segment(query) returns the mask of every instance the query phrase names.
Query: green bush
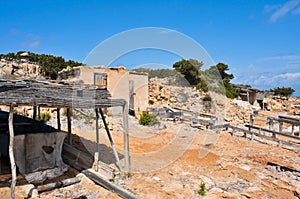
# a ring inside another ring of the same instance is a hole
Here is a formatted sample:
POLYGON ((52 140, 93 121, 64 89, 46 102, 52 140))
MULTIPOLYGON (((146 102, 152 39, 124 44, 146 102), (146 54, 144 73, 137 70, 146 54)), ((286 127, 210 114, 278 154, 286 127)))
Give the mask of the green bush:
MULTIPOLYGON (((63 115, 66 116, 67 116, 67 109, 69 108, 63 108, 63 115)), ((70 108, 70 113, 72 117, 73 115, 73 110, 74 109, 70 108)))
POLYGON ((200 187, 199 191, 198 189, 198 194, 202 196, 204 196, 205 195, 206 185, 204 182, 201 182, 200 187))
POLYGON ((159 124, 159 122, 157 118, 157 114, 153 113, 149 114, 148 112, 144 112, 140 115, 139 124, 146 126, 151 126, 157 124, 159 124))
POLYGON ((90 123, 93 118, 95 117, 93 113, 88 114, 90 115, 84 117, 85 121, 85 125, 86 124, 90 123))
POLYGON ((37 115, 36 121, 37 120, 45 122, 48 122, 51 118, 51 114, 48 112, 43 113, 43 111, 40 115, 40 117, 39 119, 37 115))
POLYGON ((148 112, 144 112, 140 115, 139 124, 144 125, 150 125, 151 120, 150 119, 150 114, 148 112))

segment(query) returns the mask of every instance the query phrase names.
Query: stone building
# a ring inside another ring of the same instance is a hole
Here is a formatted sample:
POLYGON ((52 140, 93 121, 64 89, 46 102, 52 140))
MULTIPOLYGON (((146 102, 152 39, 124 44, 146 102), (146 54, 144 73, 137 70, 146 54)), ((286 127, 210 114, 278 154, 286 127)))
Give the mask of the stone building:
POLYGON ((147 109, 148 103, 148 74, 132 71, 128 71, 122 66, 114 68, 108 68, 101 66, 93 66, 95 67, 87 66, 78 66, 80 67, 68 68, 60 71, 58 75, 58 79, 62 80, 66 80, 80 83, 89 84, 95 84, 99 86, 107 86, 108 91, 112 95, 112 99, 124 99, 128 102, 129 106, 129 111, 133 114, 138 114, 147 109))

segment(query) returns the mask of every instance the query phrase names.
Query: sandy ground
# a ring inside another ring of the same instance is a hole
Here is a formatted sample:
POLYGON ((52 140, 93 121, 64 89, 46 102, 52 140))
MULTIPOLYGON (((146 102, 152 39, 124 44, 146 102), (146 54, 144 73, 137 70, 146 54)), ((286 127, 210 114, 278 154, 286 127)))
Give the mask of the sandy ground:
MULTIPOLYGON (((161 169, 154 171, 139 173, 134 173, 132 179, 127 182, 126 186, 135 193, 143 198, 199 198, 198 190, 201 182, 206 183, 206 198, 299 198, 300 189, 299 176, 291 175, 279 171, 267 165, 270 162, 300 171, 300 154, 296 152, 248 140, 244 138, 230 136, 226 131, 221 133, 216 145, 208 145, 203 143, 203 139, 207 139, 207 134, 204 132, 199 132, 195 137, 191 146, 174 162, 161 169)), ((140 143, 130 143, 135 147, 140 143)), ((146 151, 145 146, 142 151, 146 151)))
MULTIPOLYGON (((164 122, 167 128, 163 129, 139 126, 135 120, 130 118, 130 146, 132 170, 129 178, 116 179, 115 183, 133 192, 141 198, 239 198, 300 198, 300 149, 287 149, 283 147, 278 147, 274 144, 265 144, 237 136, 231 136, 227 131, 209 131, 190 128, 188 124, 175 124, 171 122, 164 122), (200 183, 205 183, 205 196, 199 196, 200 183), (271 165, 281 165, 292 170, 287 171, 271 165)), ((95 184, 85 177, 82 183, 40 194, 40 198, 119 198, 117 195, 95 184)), ((86 138, 80 140, 89 152, 95 151, 95 134, 94 130, 79 131, 74 128, 74 133, 86 138)), ((113 165, 115 161, 110 149, 108 140, 105 132, 101 131, 100 141, 103 161, 109 164, 113 165)), ((123 133, 117 129, 111 132, 121 159, 123 158, 123 133)), ((9 187, 2 187, 0 191, 0 198, 9 198, 9 187)), ((19 185, 16 198, 25 198, 26 189, 19 185)))
MULTIPOLYGON (((130 144, 132 170, 130 179, 115 182, 126 188, 142 198, 257 198, 300 198, 300 153, 299 149, 282 146, 278 148, 276 143, 267 142, 268 144, 261 143, 237 136, 231 136, 227 131, 213 131, 200 130, 191 128, 186 124, 181 125, 170 122, 166 122, 167 129, 162 129, 137 126, 137 123, 131 119, 130 144), (206 185, 205 196, 200 196, 198 192, 203 181, 206 185), (273 165, 275 164, 292 169, 291 171, 285 171, 273 165)), ((113 137, 119 153, 123 155, 123 137, 122 132, 116 131, 112 131, 113 137)), ((108 146, 110 145, 104 133, 101 137, 101 142, 108 146)), ((114 158, 108 154, 111 163, 114 158)))

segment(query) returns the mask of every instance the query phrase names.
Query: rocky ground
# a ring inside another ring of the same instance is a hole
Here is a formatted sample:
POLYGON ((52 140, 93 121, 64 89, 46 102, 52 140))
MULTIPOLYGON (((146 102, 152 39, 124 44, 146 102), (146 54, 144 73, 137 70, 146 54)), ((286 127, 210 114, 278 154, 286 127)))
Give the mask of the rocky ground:
MULTIPOLYGON (((300 156, 299 152, 288 150, 271 145, 263 144, 240 137, 232 137, 226 131, 222 131, 217 137, 207 132, 200 131, 196 133, 192 143, 179 158, 172 163, 158 170, 140 173, 134 173, 131 179, 126 182, 126 187, 131 190, 142 198, 199 198, 200 185, 202 182, 206 184, 205 198, 300 198, 300 169, 299 165, 300 161, 300 156), (280 165, 294 169, 296 171, 283 171, 274 164, 280 165), (206 139, 217 139, 215 143, 211 142, 205 143, 206 139)), ((131 143, 131 147, 135 149, 142 144, 143 153, 153 152, 151 145, 153 137, 144 141, 131 143)), ((163 156, 173 156, 172 152, 168 153, 163 156)), ((172 130, 169 130, 167 134, 172 134, 172 130)), ((163 160, 157 159, 158 163, 163 160)), ((146 165, 147 160, 144 160, 146 165)))

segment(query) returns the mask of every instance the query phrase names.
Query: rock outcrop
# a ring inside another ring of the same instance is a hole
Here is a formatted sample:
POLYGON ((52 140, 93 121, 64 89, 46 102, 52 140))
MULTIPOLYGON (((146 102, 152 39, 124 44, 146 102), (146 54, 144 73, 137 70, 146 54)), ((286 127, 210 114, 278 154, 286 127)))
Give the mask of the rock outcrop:
POLYGON ((12 79, 19 78, 23 78, 32 79, 39 78, 43 77, 41 75, 40 66, 36 63, 30 62, 23 60, 9 60, 1 59, 0 64, 0 77, 5 78, 9 78, 7 79, 14 78, 12 79))

